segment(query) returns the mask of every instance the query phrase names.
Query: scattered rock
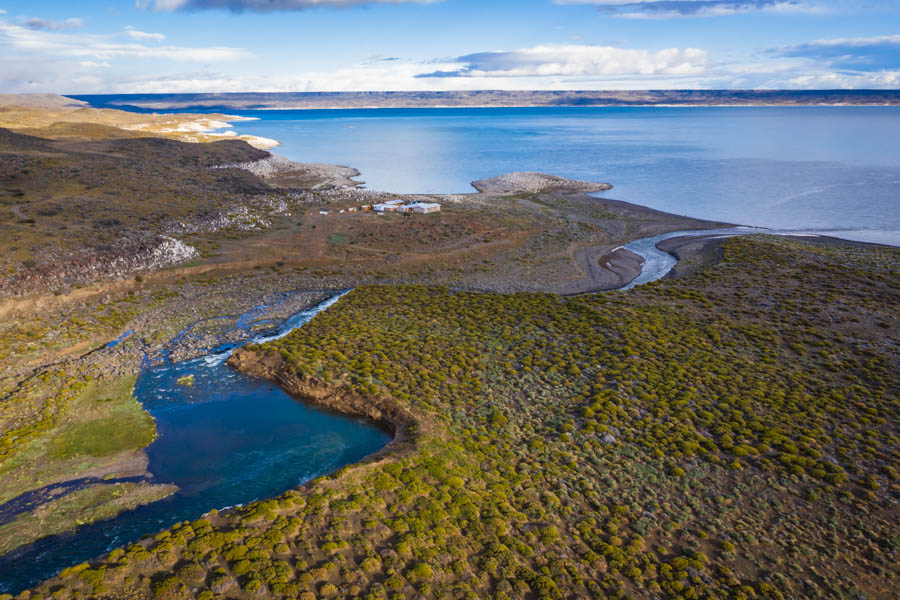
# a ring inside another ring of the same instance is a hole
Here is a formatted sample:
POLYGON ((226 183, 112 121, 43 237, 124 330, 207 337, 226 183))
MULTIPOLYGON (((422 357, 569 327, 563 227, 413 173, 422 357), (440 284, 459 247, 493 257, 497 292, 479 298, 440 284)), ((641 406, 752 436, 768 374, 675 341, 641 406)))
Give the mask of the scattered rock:
POLYGON ((511 172, 492 178, 476 181, 471 184, 481 193, 510 194, 527 192, 533 193, 556 188, 563 188, 570 190, 588 192, 595 192, 607 190, 612 188, 611 184, 596 182, 588 182, 568 179, 556 176, 534 172, 511 172))

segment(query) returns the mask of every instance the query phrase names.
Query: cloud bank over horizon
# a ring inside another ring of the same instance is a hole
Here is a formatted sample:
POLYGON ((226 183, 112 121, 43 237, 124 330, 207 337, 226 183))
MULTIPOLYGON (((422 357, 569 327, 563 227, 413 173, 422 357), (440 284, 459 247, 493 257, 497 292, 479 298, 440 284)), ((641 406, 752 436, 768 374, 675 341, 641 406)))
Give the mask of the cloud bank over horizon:
POLYGON ((139 0, 126 9, 111 9, 105 0, 84 0, 76 6, 62 0, 47 0, 36 16, 34 3, 22 1, 19 10, 7 0, 0 10, 0 89, 11 92, 108 93, 144 93, 284 91, 378 91, 535 90, 900 88, 900 34, 889 17, 900 11, 881 0, 511 0, 480 4, 465 0, 139 0), (859 8, 862 1, 880 7, 874 17, 859 8), (366 9, 349 11, 339 9, 358 6, 366 9))
POLYGON ((450 77, 536 77, 559 76, 573 77, 582 76, 626 76, 639 75, 644 77, 697 75, 702 73, 707 63, 707 52, 696 48, 673 48, 655 51, 629 49, 607 46, 568 45, 554 45, 522 49, 514 51, 499 51, 475 53, 458 57, 450 61, 464 65, 460 69, 419 74, 417 78, 450 77))
POLYGON ((444 0, 137 0, 137 5, 141 8, 147 8, 157 11, 225 9, 234 12, 242 12, 246 11, 263 13, 285 11, 295 11, 313 8, 342 8, 372 4, 428 4, 440 2, 444 0))
POLYGON ((829 10, 827 2, 819 0, 605 0, 554 0, 561 5, 594 5, 597 10, 615 17, 633 19, 658 19, 696 17, 719 17, 751 13, 760 11, 785 14, 796 13, 816 14, 829 10))
POLYGON ((831 67, 844 70, 869 71, 876 71, 888 69, 897 69, 900 64, 900 34, 867 38, 845 38, 818 40, 808 43, 791 46, 771 51, 775 55, 785 57, 796 57, 825 62, 831 67))

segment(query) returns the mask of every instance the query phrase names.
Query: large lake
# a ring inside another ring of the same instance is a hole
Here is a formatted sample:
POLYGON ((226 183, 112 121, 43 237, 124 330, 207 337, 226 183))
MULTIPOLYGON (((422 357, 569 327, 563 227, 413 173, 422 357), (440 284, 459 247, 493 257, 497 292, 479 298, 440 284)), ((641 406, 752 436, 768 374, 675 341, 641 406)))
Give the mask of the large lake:
POLYGON ((275 151, 295 160, 344 164, 358 168, 367 187, 385 191, 434 193, 471 192, 470 181, 516 170, 536 170, 573 178, 610 182, 616 187, 605 195, 674 213, 749 225, 801 231, 822 232, 841 237, 900 245, 900 107, 618 107, 612 108, 379 109, 280 111, 225 111, 261 120, 235 123, 236 132, 275 138, 283 144, 275 151))

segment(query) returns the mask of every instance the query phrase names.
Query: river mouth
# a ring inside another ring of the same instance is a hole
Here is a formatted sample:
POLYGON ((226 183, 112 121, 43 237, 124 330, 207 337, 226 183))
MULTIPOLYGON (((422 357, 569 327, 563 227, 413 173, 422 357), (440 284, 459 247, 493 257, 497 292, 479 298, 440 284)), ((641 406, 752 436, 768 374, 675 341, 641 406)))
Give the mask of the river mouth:
MULTIPOLYGON (((357 462, 388 445, 392 435, 367 420, 339 415, 303 404, 271 382, 239 373, 224 363, 233 348, 251 342, 262 342, 287 334, 338 300, 340 293, 310 308, 294 314, 276 327, 268 327, 238 343, 226 343, 190 360, 172 361, 166 356, 146 361, 135 387, 135 396, 155 419, 159 436, 146 450, 153 483, 174 483, 179 489, 173 496, 67 533, 48 537, 0 557, 0 592, 15 592, 45 580, 66 567, 97 558, 112 549, 144 538, 180 521, 196 519, 214 508, 221 509, 272 497, 307 481, 357 462)), ((234 320, 239 324, 248 322, 247 312, 234 320)))
POLYGON ((677 259, 672 255, 655 247, 660 242, 671 238, 685 236, 698 237, 729 237, 759 233, 770 233, 759 228, 736 226, 736 227, 702 230, 690 230, 670 232, 650 237, 640 238, 622 246, 626 249, 641 257, 644 261, 641 267, 641 273, 629 283, 618 289, 623 291, 665 277, 677 263, 677 259))

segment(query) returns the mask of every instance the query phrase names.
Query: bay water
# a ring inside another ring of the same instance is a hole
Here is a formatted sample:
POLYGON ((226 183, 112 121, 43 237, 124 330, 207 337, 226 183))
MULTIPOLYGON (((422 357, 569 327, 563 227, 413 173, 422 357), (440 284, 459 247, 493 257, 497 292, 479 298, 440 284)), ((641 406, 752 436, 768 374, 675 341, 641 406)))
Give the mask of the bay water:
POLYGON ((472 193, 471 181, 513 171, 539 171, 566 177, 611 183, 615 188, 601 195, 677 214, 756 227, 820 233, 851 239, 900 245, 900 107, 787 106, 783 107, 657 107, 386 109, 222 111, 259 120, 233 123, 235 132, 276 139, 282 144, 273 151, 298 161, 341 164, 358 168, 366 188, 403 193, 472 193))

